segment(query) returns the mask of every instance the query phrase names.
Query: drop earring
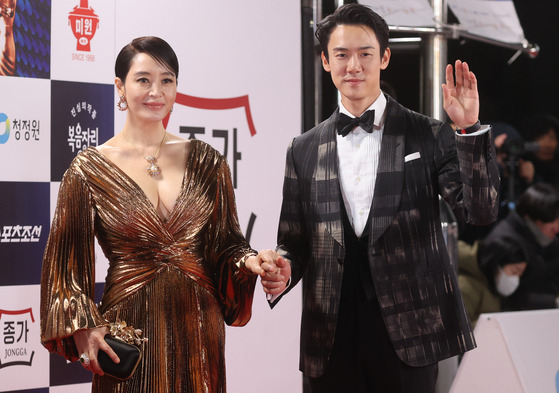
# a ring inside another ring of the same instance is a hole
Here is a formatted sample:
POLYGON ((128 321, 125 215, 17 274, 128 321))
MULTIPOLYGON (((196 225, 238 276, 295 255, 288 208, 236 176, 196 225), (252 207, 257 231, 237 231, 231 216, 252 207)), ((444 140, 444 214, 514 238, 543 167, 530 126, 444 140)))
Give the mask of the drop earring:
POLYGON ((120 98, 117 104, 117 108, 121 111, 126 111, 128 108, 128 106, 126 101, 124 97, 125 96, 120 96, 120 98))

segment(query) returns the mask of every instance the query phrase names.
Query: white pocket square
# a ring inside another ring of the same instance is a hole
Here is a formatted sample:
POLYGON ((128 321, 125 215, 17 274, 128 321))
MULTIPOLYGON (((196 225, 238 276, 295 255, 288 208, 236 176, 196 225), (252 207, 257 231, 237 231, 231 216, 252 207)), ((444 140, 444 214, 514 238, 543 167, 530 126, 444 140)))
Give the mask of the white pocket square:
POLYGON ((410 154, 404 157, 406 158, 404 158, 405 162, 406 162, 418 159, 421 157, 420 154, 420 152, 416 152, 411 154, 410 154))

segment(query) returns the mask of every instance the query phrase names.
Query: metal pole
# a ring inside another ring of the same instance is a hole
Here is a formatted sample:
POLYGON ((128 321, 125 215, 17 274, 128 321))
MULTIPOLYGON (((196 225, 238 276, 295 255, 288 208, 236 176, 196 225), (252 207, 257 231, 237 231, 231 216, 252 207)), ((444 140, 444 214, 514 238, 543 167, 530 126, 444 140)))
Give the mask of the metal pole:
MULTIPOLYGON (((436 33, 423 36, 423 41, 421 79, 421 93, 420 102, 421 112, 427 115, 440 120, 445 120, 441 85, 444 81, 445 69, 447 62, 447 37, 443 34, 436 33)), ((436 21, 444 25, 447 21, 447 7, 446 0, 431 0, 432 5, 436 21)))
POLYGON ((512 61, 509 61, 509 66, 522 52, 531 58, 535 58, 538 56, 540 49, 539 45, 525 41, 518 43, 505 42, 477 35, 464 30, 460 25, 452 24, 453 25, 448 25, 433 27, 422 27, 394 25, 389 26, 391 32, 419 34, 441 34, 450 39, 466 38, 517 51, 512 61))
POLYGON ((302 75, 301 85, 302 87, 302 123, 301 132, 311 129, 316 123, 317 90, 316 77, 316 61, 315 50, 316 52, 314 33, 315 1, 311 0, 301 0, 301 45, 302 75))
MULTIPOLYGON (((315 125, 319 124, 322 120, 322 97, 323 93, 322 82, 322 63, 320 53, 320 49, 317 40, 314 40, 316 48, 315 53, 318 53, 318 56, 313 53, 315 61, 314 65, 315 67, 314 77, 315 89, 315 104, 314 123, 315 125)), ((314 14, 313 17, 313 35, 316 30, 316 23, 321 20, 323 7, 322 6, 322 0, 314 0, 313 3, 314 14)))

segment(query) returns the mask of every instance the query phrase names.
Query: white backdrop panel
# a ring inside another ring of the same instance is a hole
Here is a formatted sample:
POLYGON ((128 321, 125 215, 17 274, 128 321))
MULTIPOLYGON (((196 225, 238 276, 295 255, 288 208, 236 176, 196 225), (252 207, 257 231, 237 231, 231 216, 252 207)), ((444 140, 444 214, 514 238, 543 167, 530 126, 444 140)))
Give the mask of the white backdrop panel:
POLYGON ((4 391, 39 388, 49 385, 49 354, 40 343, 39 309, 40 291, 40 285, 23 285, 21 286, 0 286, 0 298, 2 302, 0 309, 0 326, 2 327, 3 339, 0 343, 0 363, 4 365, 17 361, 24 362, 31 361, 32 367, 19 366, 5 367, 0 367, 0 390, 4 391), (8 337, 12 337, 16 345, 9 345, 8 337), (21 345, 16 344, 21 341, 21 345))
MULTIPOLYGON (((250 244, 257 249, 275 247, 285 160, 285 153, 289 140, 301 133, 300 64, 300 2, 296 0, 282 1, 245 0, 238 2, 224 0, 199 2, 189 1, 180 2, 167 0, 158 1, 157 9, 153 9, 152 2, 133 0, 116 0, 115 54, 135 36, 156 35, 168 41, 178 54, 180 65, 178 92, 192 96, 215 99, 248 96, 256 134, 251 137, 243 108, 222 111, 195 109, 175 104, 167 129, 176 134, 180 126, 204 127, 206 134, 197 136, 222 152, 223 140, 211 137, 211 129, 229 130, 229 162, 232 167, 232 128, 237 128, 238 146, 243 158, 237 162, 238 187, 236 193, 241 228, 246 230, 251 212, 256 216, 250 244)), ((229 392, 280 393, 302 391, 301 375, 298 370, 299 330, 301 306, 300 288, 297 288, 272 311, 268 308, 259 282, 256 289, 252 319, 245 328, 227 328, 227 375, 229 392)), ((120 130, 125 117, 118 112, 115 116, 115 129, 120 130)))
POLYGON ((83 82, 104 83, 111 83, 114 79, 114 39, 115 17, 115 4, 111 1, 90 0, 89 5, 99 20, 98 26, 90 42, 90 51, 77 51, 77 40, 73 34, 68 34, 72 29, 69 23, 69 13, 80 3, 75 0, 58 0, 52 2, 51 55, 51 80, 67 80, 83 82))
MULTIPOLYGON (((169 131, 188 138, 188 129, 204 132, 195 136, 209 143, 224 154, 227 142, 227 155, 236 183, 236 193, 240 224, 245 234, 251 222, 251 245, 257 249, 275 247, 286 151, 289 140, 301 133, 301 87, 300 2, 296 0, 279 1, 259 0, 227 1, 160 0, 155 4, 146 0, 91 0, 81 10, 83 16, 92 10, 99 18, 98 28, 90 38, 90 50, 79 50, 69 22, 69 15, 81 2, 77 0, 59 0, 41 8, 41 13, 51 6, 50 47, 50 80, 21 77, 0 77, 0 128, 1 158, 10 165, 0 173, 2 191, 34 193, 50 181, 50 218, 54 210, 59 183, 52 163, 68 159, 51 153, 52 148, 67 150, 66 129, 52 129, 53 121, 66 124, 74 105, 94 102, 99 121, 87 118, 92 127, 98 127, 102 143, 111 132, 102 103, 108 102, 103 94, 114 82, 114 60, 119 50, 136 36, 157 35, 167 40, 176 51, 180 61, 179 94, 215 101, 240 97, 247 104, 226 109, 205 109, 177 103, 167 126, 169 131), (88 90, 83 98, 76 93, 80 89, 88 90), (22 121, 30 123, 28 135, 22 121), (51 107, 58 110, 51 120, 51 107)), ((296 287, 274 310, 270 311, 259 282, 255 294, 252 320, 244 328, 228 328, 226 353, 228 392, 269 393, 302 392, 302 382, 298 366, 301 289, 296 287)), ((73 384, 59 368, 39 342, 39 286, 37 277, 37 285, 0 285, 0 310, 33 310, 34 322, 30 323, 27 314, 4 314, 3 327, 28 323, 29 330, 24 347, 5 346, 4 355, 13 358, 34 352, 33 365, 13 365, 0 370, 0 391, 34 388, 49 389, 49 371, 52 392, 89 392, 90 383, 73 384)), ((108 265, 98 246, 96 282, 103 282, 108 265)), ((3 262, 8 272, 12 263, 26 257, 25 248, 12 246, 16 255, 3 262)), ((18 194, 8 194, 7 201, 26 211, 33 208, 27 197, 18 205, 18 194)), ((3 214, 0 224, 5 227, 30 221, 3 214)), ((115 133, 122 128, 125 115, 114 108, 115 133)), ((34 22, 33 10, 21 7, 17 12, 34 22)), ((41 256, 34 255, 32 260, 24 262, 39 268, 41 256)), ((3 340, 12 340, 12 331, 6 327, 3 331, 3 340)), ((17 44, 22 55, 25 42, 21 40, 17 44)), ((13 276, 28 283, 30 278, 13 276)), ((48 16, 38 13, 42 20, 48 20, 48 16)))
MULTIPOLYGON (((7 142, 0 146, 0 152, 3 167, 0 173, 0 181, 48 182, 50 178, 50 105, 50 80, 25 78, 3 77, 0 80, 0 91, 3 97, 0 101, 0 114, 4 114, 8 118, 10 129, 7 142)), ((5 135, 7 122, 0 122, 0 135, 5 135)))
POLYGON ((478 345, 475 350, 465 353, 450 392, 455 393, 559 393, 559 341, 557 337, 557 326, 559 326, 559 310, 535 310, 537 311, 507 312, 481 315, 474 331, 478 345))

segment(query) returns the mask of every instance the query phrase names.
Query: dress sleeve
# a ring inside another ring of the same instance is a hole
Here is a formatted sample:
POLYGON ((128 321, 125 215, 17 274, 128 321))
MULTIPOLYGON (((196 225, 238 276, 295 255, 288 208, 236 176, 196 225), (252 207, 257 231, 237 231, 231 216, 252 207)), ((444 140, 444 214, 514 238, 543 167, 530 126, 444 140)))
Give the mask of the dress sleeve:
POLYGON ((57 353, 70 360, 77 360, 78 356, 72 335, 76 330, 101 326, 106 324, 94 302, 95 274, 94 239, 94 221, 95 211, 89 190, 85 182, 75 170, 70 169, 65 173, 60 187, 57 204, 43 259, 41 282, 41 342, 51 352, 57 353))
POLYGON ((223 156, 218 160, 217 177, 217 190, 214 211, 211 220, 212 224, 209 228, 207 235, 209 238, 207 250, 207 260, 215 262, 217 289, 224 313, 225 322, 232 326, 243 326, 250 320, 254 290, 257 276, 243 267, 242 261, 245 257, 258 254, 251 247, 243 235, 239 225, 234 192, 229 167, 223 156))

